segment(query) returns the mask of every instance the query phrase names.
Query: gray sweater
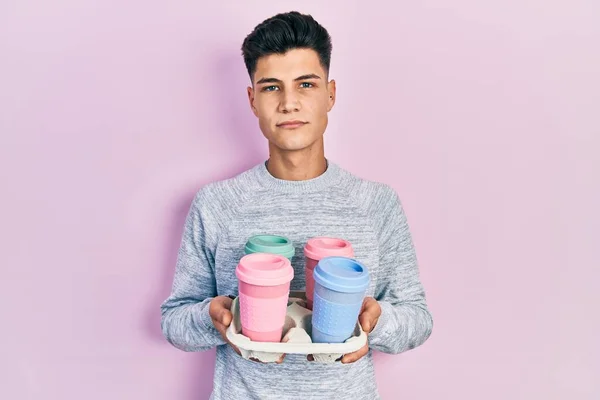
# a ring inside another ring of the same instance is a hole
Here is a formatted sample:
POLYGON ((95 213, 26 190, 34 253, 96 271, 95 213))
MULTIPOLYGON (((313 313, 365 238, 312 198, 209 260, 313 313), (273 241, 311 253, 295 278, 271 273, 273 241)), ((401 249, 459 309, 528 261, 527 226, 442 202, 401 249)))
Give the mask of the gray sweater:
POLYGON ((386 185, 361 179, 330 162, 325 173, 314 179, 302 181, 288 181, 277 179, 261 164, 231 179, 209 184, 197 192, 185 224, 171 295, 162 305, 162 331, 171 344, 184 351, 202 351, 217 347, 212 400, 284 399, 379 399, 371 352, 354 364, 324 364, 307 361, 303 355, 287 355, 283 364, 262 364, 241 358, 222 338, 213 326, 208 312, 211 299, 219 295, 238 295, 238 285, 235 270, 247 239, 255 234, 273 234, 287 237, 295 244, 296 254, 292 261, 295 272, 291 290, 303 290, 305 285, 303 247, 310 237, 322 236, 339 237, 347 240, 353 245, 356 259, 368 266, 372 279, 367 295, 375 298, 381 306, 382 314, 369 339, 370 349, 391 354, 401 353, 424 343, 432 331, 432 317, 427 307, 414 249, 405 214, 395 191, 386 185))

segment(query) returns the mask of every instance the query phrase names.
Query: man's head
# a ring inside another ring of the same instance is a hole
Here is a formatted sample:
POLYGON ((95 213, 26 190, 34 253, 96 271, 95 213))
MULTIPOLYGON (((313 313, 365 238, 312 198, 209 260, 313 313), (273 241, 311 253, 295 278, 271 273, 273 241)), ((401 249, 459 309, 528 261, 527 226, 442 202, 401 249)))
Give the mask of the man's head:
POLYGON ((328 81, 331 52, 331 38, 326 30, 310 16, 294 12, 273 16, 262 22, 245 39, 242 48, 244 59, 252 84, 248 89, 248 96, 253 113, 258 117, 261 130, 272 146, 284 151, 294 151, 306 149, 321 140, 328 122, 327 114, 332 108, 335 102, 335 81, 328 81))

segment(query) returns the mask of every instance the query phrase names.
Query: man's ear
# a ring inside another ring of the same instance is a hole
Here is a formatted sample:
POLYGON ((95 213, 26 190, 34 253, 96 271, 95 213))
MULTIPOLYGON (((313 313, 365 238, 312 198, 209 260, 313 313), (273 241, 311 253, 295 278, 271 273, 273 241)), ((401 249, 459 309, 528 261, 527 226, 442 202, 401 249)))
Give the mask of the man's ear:
POLYGON ((254 92, 253 88, 249 86, 247 89, 248 98, 250 107, 254 115, 258 117, 258 115, 256 107, 254 105, 254 100, 255 100, 254 96, 254 92))
POLYGON ((329 98, 328 101, 328 107, 327 111, 330 112, 333 107, 335 103, 336 97, 336 84, 335 80, 331 80, 327 85, 329 98))

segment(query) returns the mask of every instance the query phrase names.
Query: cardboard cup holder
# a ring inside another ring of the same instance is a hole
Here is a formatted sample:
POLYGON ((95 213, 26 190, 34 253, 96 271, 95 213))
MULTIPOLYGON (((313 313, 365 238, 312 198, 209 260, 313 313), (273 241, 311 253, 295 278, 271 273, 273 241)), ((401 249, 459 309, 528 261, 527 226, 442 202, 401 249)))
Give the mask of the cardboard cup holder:
POLYGON ((367 343, 367 335, 361 328, 358 320, 352 336, 343 343, 312 343, 311 335, 312 329, 312 311, 306 308, 306 297, 304 292, 291 291, 289 297, 286 317, 281 342, 277 343, 271 342, 256 342, 243 335, 240 317, 240 311, 239 298, 234 299, 231 309, 233 316, 233 321, 226 333, 228 340, 240 350, 244 359, 253 359, 266 363, 276 362, 285 354, 297 354, 312 355, 315 362, 330 363, 338 361, 343 355, 357 351, 367 343))

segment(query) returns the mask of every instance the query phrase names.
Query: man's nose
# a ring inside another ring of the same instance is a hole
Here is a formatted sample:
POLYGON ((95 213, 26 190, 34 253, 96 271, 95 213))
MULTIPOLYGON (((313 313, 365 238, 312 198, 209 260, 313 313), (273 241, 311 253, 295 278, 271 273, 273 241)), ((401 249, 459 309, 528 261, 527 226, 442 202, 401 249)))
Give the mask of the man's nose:
POLYGON ((281 95, 280 112, 287 113, 297 111, 299 111, 301 107, 299 99, 297 95, 294 91, 284 91, 281 95))

